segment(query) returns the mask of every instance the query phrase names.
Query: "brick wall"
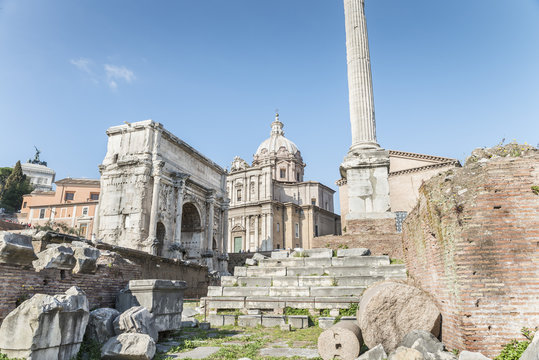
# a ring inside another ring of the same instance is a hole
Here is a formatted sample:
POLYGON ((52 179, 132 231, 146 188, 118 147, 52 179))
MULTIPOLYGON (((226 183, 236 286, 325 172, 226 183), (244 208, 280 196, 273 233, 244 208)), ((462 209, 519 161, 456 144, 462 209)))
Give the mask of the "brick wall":
POLYGON ((96 274, 73 274, 69 271, 53 269, 47 269, 37 272, 32 268, 4 264, 0 264, 0 322, 21 302, 37 293, 53 295, 62 293, 73 286, 78 286, 85 292, 89 300, 90 309, 102 307, 114 307, 116 296, 121 289, 126 286, 129 280, 141 278, 141 268, 137 265, 128 263, 117 257, 101 256, 98 260, 98 269, 96 274))
POLYGON ((404 223, 403 240, 407 269, 416 284, 432 295, 442 313, 442 340, 449 349, 478 351, 491 358, 499 354, 502 345, 515 338, 522 339, 520 332, 521 327, 536 327, 539 323, 539 197, 532 190, 532 186, 539 185, 539 153, 533 153, 515 158, 494 158, 444 173, 429 180, 421 187, 418 203, 404 223))
POLYGON ((370 249, 373 255, 388 255, 393 259, 404 259, 401 238, 401 234, 394 233, 390 234, 362 234, 352 235, 330 236, 315 237, 313 240, 313 248, 324 248, 328 247, 335 250, 341 247, 354 248, 366 248, 370 249))

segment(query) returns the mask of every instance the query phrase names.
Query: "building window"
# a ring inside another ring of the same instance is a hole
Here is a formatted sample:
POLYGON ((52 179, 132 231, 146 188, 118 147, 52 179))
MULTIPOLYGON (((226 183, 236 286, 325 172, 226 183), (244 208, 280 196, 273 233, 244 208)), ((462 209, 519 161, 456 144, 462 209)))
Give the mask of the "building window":
POLYGON ((300 180, 300 174, 298 171, 296 174, 296 178, 299 183, 300 180))
POLYGON ((237 192, 237 201, 241 201, 242 199, 241 189, 238 189, 237 192))
POLYGON ((39 219, 43 219, 45 217, 45 213, 46 209, 42 208, 44 209, 40 209, 39 218, 39 219))
POLYGON ((88 216, 89 208, 90 207, 83 207, 82 212, 82 216, 88 216))
POLYGON ((312 198, 311 201, 311 203, 314 207, 316 204, 316 198, 312 198))
POLYGON ((27 206, 27 202, 23 202, 23 208, 26 208, 27 206))
POLYGON ((65 200, 67 201, 72 200, 74 200, 74 192, 66 192, 65 196, 65 200))
POLYGON ((280 223, 277 223, 277 232, 280 232, 280 223))
POLYGON ((328 202, 326 200, 325 205, 325 209, 328 210, 329 210, 328 202))
POLYGON ((319 235, 318 225, 315 225, 315 237, 318 237, 319 235))
POLYGON ((285 168, 281 168, 280 171, 280 178, 285 178, 286 176, 286 170, 285 168))
POLYGON ((295 237, 298 238, 299 238, 299 223, 296 223, 295 226, 295 237))
POLYGON ((99 200, 99 193, 91 193, 90 196, 90 200, 94 200, 95 201, 99 200))

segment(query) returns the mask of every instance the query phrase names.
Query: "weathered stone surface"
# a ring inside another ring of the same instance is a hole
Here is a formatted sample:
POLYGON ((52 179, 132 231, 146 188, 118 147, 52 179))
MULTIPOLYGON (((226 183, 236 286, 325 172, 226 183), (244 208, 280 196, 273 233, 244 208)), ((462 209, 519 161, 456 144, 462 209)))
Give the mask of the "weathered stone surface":
POLYGON ((260 350, 260 356, 265 357, 272 357, 281 358, 285 357, 288 358, 307 359, 311 359, 318 358, 318 354, 315 349, 303 348, 274 347, 267 347, 269 348, 264 348, 260 350))
POLYGON ((32 262, 33 265, 36 271, 40 271, 44 269, 49 269, 49 268, 65 270, 72 270, 75 266, 77 262, 73 254, 74 254, 73 250, 69 247, 63 245, 59 245, 47 249, 37 254, 38 259, 32 262))
POLYGON ((259 253, 255 253, 252 258, 253 259, 257 261, 258 263, 258 261, 266 259, 267 257, 259 253))
POLYGON ((245 264, 249 266, 256 266, 258 263, 258 261, 253 258, 248 258, 247 260, 246 258, 245 264))
POLYGON ((340 322, 320 334, 318 341, 318 350, 321 357, 325 360, 331 360, 335 358, 347 360, 353 360, 357 358, 360 352, 362 340, 361 330, 357 324, 349 322, 344 323, 340 322))
POLYGON ((271 258, 274 259, 281 259, 288 258, 289 254, 289 252, 287 251, 273 251, 271 254, 271 258))
POLYGON ((331 328, 334 324, 336 319, 335 317, 321 317, 317 320, 319 320, 319 327, 322 329, 327 329, 331 328))
POLYGON ((309 258, 331 258, 333 255, 333 251, 332 249, 322 248, 319 248, 315 249, 306 249, 305 251, 305 255, 309 258))
POLYGON ((401 342, 400 341, 399 347, 403 347, 412 348, 417 350, 421 352, 423 356, 427 359, 433 359, 440 360, 438 354, 444 351, 444 345, 431 333, 427 331, 423 330, 415 330, 405 335, 401 342))
POLYGON ((0 352, 14 358, 49 359, 70 360, 78 353, 88 321, 89 314, 88 307, 88 301, 84 293, 75 286, 66 291, 65 295, 57 295, 53 296, 41 294, 36 294, 7 315, 0 328, 0 352))
POLYGON ((262 324, 262 316, 260 315, 242 315, 238 316, 238 326, 243 327, 255 327, 262 324))
POLYGON ((218 351, 219 351, 220 347, 199 347, 189 351, 177 354, 174 354, 176 359, 204 359, 212 355, 218 351))
POLYGON ((357 360, 382 360, 387 359, 387 355, 381 344, 380 344, 375 347, 369 350, 356 359, 357 360))
POLYGON ((403 347, 398 347, 394 352, 390 354, 388 360, 423 360, 425 359, 421 353, 417 350, 409 348, 403 347))
POLYGON ((102 359, 109 360, 149 360, 154 357, 156 350, 155 342, 149 335, 137 333, 124 333, 109 339, 103 346, 101 352, 102 359))
POLYGON ((309 319, 307 315, 289 315, 288 318, 288 323, 294 328, 301 329, 308 328, 309 326, 309 319))
MULTIPOLYGON (((521 354, 520 360, 538 360, 539 358, 539 335, 536 333, 533 340, 528 346, 528 347, 522 355, 521 354)), ((473 360, 484 360, 482 359, 470 359, 473 360)), ((467 359, 462 359, 465 360, 469 360, 467 359)), ((459 360, 461 360, 460 357, 459 360)))
POLYGON ((286 332, 287 332, 291 331, 291 327, 292 328, 290 324, 281 324, 280 326, 280 330, 286 332))
POLYGON ((187 286, 186 282, 174 280, 165 280, 146 279, 142 280, 131 280, 126 289, 122 290, 117 298, 116 308, 120 311, 124 311, 134 306, 143 306, 153 315, 156 329, 158 331, 165 331, 176 330, 181 327, 183 306, 183 293, 187 286))
POLYGON ((371 251, 369 249, 365 248, 354 248, 352 249, 337 249, 337 257, 354 256, 366 256, 371 255, 371 251))
POLYGON ((31 265, 33 260, 37 259, 32 244, 32 238, 28 236, 13 233, 5 231, 0 231, 0 263, 4 263, 16 265, 31 265))
POLYGON ((285 317, 282 315, 263 315, 262 318, 262 326, 265 327, 275 327, 280 326, 285 324, 285 317))
POLYGON ((199 328, 202 330, 209 330, 211 328, 211 324, 208 322, 200 322, 199 324, 199 328))
POLYGON ((109 308, 101 308, 90 312, 89 321, 86 330, 86 337, 92 340, 94 340, 102 344, 106 342, 110 338, 116 335, 114 329, 113 322, 116 317, 121 314, 115 309, 109 308))
POLYGON ((401 283, 387 281, 374 285, 366 290, 361 299, 357 315, 365 343, 370 348, 381 343, 386 351, 393 351, 402 340, 406 334, 414 330, 425 330, 431 332, 434 336, 438 336, 440 332, 441 315, 433 301, 421 290, 412 286, 401 283))
POLYGON ((88 246, 83 243, 80 243, 85 245, 79 246, 72 246, 74 256, 76 261, 76 265, 73 269, 73 273, 77 273, 92 274, 97 271, 97 260, 100 256, 100 252, 98 249, 88 246))
POLYGON ((153 316, 144 306, 136 306, 127 310, 118 316, 113 322, 114 330, 117 335, 125 333, 133 333, 148 334, 156 342, 158 338, 158 334, 153 316))
MULTIPOLYGON (((491 359, 478 352, 472 352, 464 350, 459 353, 459 355, 458 360, 489 360, 491 359)), ((530 344, 524 353, 521 355, 520 360, 538 360, 539 358, 539 351, 538 353, 536 348, 536 352, 535 357, 527 357, 527 356, 526 352, 530 351, 531 354, 531 344, 530 344)), ((535 342, 539 344, 538 340, 535 342)))
POLYGON ((220 327, 224 325, 224 315, 218 314, 210 314, 208 317, 208 321, 209 321, 212 327, 220 327))

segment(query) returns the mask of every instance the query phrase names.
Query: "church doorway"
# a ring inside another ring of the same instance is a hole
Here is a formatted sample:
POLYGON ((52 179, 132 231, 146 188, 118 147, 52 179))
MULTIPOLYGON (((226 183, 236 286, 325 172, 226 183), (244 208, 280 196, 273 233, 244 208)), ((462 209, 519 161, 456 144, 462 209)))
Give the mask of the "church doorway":
POLYGON ((237 237, 234 237, 234 253, 238 253, 242 250, 242 246, 243 240, 241 236, 237 237))

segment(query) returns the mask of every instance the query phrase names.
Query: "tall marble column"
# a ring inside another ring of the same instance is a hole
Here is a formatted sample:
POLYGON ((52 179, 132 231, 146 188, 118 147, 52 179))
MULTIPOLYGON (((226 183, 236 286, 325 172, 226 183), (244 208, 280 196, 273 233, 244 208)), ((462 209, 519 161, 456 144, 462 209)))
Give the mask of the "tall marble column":
POLYGON ((152 199, 148 237, 147 242, 151 249, 152 254, 156 255, 157 247, 157 241, 156 234, 158 218, 159 200, 159 196, 161 185, 161 172, 165 162, 159 161, 154 163, 153 182, 152 199))
POLYGON ((214 215, 215 199, 215 195, 213 192, 207 197, 206 202, 208 206, 208 213, 207 230, 206 245, 205 249, 212 250, 216 250, 214 249, 213 248, 213 235, 214 215))
POLYGON ((344 0, 346 32, 346 40, 351 128, 352 136, 352 145, 340 168, 342 177, 347 180, 348 194, 348 212, 345 216, 347 220, 386 218, 394 217, 390 210, 388 172, 389 174, 389 152, 381 148, 377 142, 372 79, 367 28, 364 6, 366 0, 344 0))
POLYGON ((254 238, 254 244, 253 251, 258 251, 260 245, 259 242, 259 215, 255 215, 255 222, 254 227, 255 231, 254 238))
POLYGON ((229 222, 228 217, 229 201, 224 200, 226 201, 221 205, 222 212, 222 216, 221 220, 223 225, 222 228, 222 236, 220 250, 223 253, 228 252, 229 232, 229 222))

